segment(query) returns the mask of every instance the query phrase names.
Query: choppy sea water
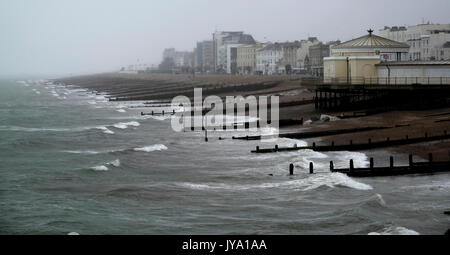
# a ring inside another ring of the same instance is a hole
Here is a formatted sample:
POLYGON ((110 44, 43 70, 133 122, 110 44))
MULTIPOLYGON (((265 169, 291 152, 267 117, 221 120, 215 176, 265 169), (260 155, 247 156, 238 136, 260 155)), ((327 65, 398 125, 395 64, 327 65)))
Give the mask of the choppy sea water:
POLYGON ((72 232, 83 234, 417 234, 443 234, 450 226, 450 218, 442 213, 450 208, 450 174, 370 178, 351 178, 339 173, 328 173, 329 160, 334 160, 336 167, 347 166, 349 159, 354 159, 356 167, 368 165, 366 154, 355 152, 318 153, 310 150, 271 154, 250 154, 257 144, 263 147, 299 144, 304 146, 307 141, 287 139, 276 139, 264 144, 258 141, 218 140, 218 138, 246 134, 225 131, 209 132, 209 143, 204 142, 202 132, 174 132, 170 127, 170 117, 142 117, 137 103, 110 103, 102 96, 70 85, 62 86, 40 81, 0 81, 0 234, 66 234, 72 232), (307 174, 309 161, 314 162, 317 173, 312 175, 307 174), (295 176, 288 176, 288 163, 296 163, 295 176))

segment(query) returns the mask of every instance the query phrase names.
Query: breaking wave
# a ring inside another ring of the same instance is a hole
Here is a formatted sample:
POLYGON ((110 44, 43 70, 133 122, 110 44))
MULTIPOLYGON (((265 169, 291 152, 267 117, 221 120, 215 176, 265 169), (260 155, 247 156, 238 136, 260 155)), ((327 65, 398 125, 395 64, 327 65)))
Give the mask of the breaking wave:
POLYGON ((97 127, 95 128, 103 131, 103 133, 108 134, 114 134, 114 132, 109 129, 108 128, 104 126, 99 126, 101 127, 97 127))
POLYGON ((133 121, 129 122, 124 122, 118 123, 113 125, 113 127, 120 129, 125 129, 129 127, 130 126, 136 126, 134 127, 140 126, 140 123, 136 121, 133 121))
POLYGON ((203 184, 183 182, 174 184, 181 187, 192 189, 203 190, 213 189, 220 190, 241 190, 264 189, 276 188, 281 189, 291 189, 305 191, 317 189, 321 187, 330 187, 328 188, 343 187, 359 190, 372 190, 371 186, 354 180, 346 175, 341 173, 331 173, 329 174, 318 174, 312 175, 306 178, 282 182, 278 182, 257 184, 226 184, 222 183, 218 184, 204 183, 203 184))
POLYGON ((406 227, 399 227, 389 226, 391 227, 384 228, 382 231, 378 232, 371 232, 367 234, 369 235, 419 235, 421 234, 413 230, 405 228, 406 227))
POLYGON ((107 171, 109 170, 108 166, 119 167, 120 165, 120 160, 118 159, 115 160, 107 163, 106 164, 92 167, 89 169, 96 171, 107 171))
POLYGON ((157 151, 166 150, 168 149, 165 145, 161 144, 154 144, 156 145, 147 146, 138 148, 134 148, 134 151, 147 152, 157 151))

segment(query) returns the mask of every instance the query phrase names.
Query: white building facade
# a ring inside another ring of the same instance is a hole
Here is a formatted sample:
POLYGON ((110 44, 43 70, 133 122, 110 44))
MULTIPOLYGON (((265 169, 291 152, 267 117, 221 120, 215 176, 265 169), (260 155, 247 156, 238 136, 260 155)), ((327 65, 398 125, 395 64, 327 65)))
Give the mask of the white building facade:
POLYGON ((281 66, 283 55, 283 49, 282 44, 278 43, 271 43, 256 52, 256 71, 260 74, 269 75, 276 74, 281 72, 280 68, 281 66))
POLYGON ((223 31, 217 32, 213 33, 214 57, 214 72, 222 72, 231 73, 232 68, 234 71, 233 65, 236 63, 231 63, 231 59, 235 59, 237 57, 233 56, 233 57, 228 54, 231 52, 235 52, 237 47, 240 45, 251 44, 255 44, 256 42, 251 35, 245 34, 241 31, 234 32, 229 32, 223 31))
POLYGON ((427 61, 450 60, 450 54, 449 50, 450 40, 450 24, 421 24, 419 25, 406 27, 402 26, 386 27, 380 30, 379 34, 383 37, 393 40, 406 43, 411 46, 407 59, 411 61, 427 61))
POLYGON ((319 44, 321 42, 315 37, 311 37, 306 40, 302 40, 300 41, 301 45, 301 47, 297 49, 297 65, 294 67, 301 69, 306 69, 306 64, 308 64, 304 60, 309 58, 309 47, 319 44))

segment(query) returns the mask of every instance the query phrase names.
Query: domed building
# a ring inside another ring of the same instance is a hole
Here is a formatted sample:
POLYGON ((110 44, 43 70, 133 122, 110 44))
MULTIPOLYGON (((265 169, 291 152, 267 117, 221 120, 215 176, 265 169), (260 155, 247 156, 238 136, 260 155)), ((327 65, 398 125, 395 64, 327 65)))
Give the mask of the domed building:
POLYGON ((368 30, 368 34, 364 36, 345 42, 335 46, 330 49, 330 57, 324 58, 324 81, 335 83, 365 83, 369 80, 378 78, 378 65, 383 62, 397 62, 407 60, 407 56, 410 46, 406 44, 378 36, 374 35, 372 30, 368 30))

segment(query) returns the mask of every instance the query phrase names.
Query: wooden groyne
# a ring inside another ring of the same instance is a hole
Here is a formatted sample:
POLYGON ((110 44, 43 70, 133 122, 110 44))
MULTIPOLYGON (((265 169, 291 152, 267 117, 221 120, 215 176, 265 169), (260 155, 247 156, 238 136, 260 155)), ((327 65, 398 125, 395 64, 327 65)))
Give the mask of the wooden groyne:
POLYGON ((149 116, 154 116, 161 115, 159 116, 169 115, 173 115, 175 114, 175 110, 169 111, 167 111, 167 112, 163 110, 160 112, 150 111, 152 112, 148 113, 141 112, 141 116, 146 116, 151 115, 149 116))
MULTIPOLYGON (((299 139, 314 138, 328 136, 343 134, 362 132, 375 130, 379 130, 392 128, 394 127, 390 127, 382 126, 380 127, 369 127, 357 128, 347 129, 329 130, 309 132, 302 132, 288 133, 280 134, 277 136, 284 138, 299 139)), ((268 138, 272 136, 264 136, 258 135, 260 136, 251 136, 233 137, 233 139, 244 140, 260 140, 263 138, 268 137, 268 138)))
MULTIPOLYGON (((428 174, 440 172, 450 172, 450 161, 438 162, 433 162, 433 157, 431 153, 428 156, 428 162, 413 162, 413 156, 409 154, 409 164, 405 166, 394 166, 394 158, 392 155, 389 159, 389 166, 385 167, 374 167, 374 159, 370 157, 370 166, 365 168, 355 168, 353 160, 352 158, 349 163, 349 168, 345 168, 339 169, 334 168, 334 162, 330 160, 330 172, 337 172, 346 174, 352 177, 366 177, 389 176, 403 175, 416 174, 428 174)), ((309 173, 312 174, 314 173, 314 166, 312 162, 310 162, 309 167, 309 173)), ((293 164, 290 164, 289 169, 289 174, 293 175, 294 171, 293 164)))
POLYGON ((402 139, 392 140, 388 137, 383 141, 378 141, 374 142, 370 139, 365 143, 357 144, 350 140, 348 144, 344 145, 335 145, 333 140, 330 145, 317 146, 314 142, 311 146, 306 146, 298 147, 296 144, 292 147, 280 147, 276 144, 274 148, 261 149, 257 145, 256 150, 250 151, 253 153, 269 153, 291 151, 301 150, 308 149, 316 151, 356 151, 395 146, 412 144, 426 142, 436 141, 450 139, 450 135, 445 130, 442 135, 430 136, 426 133, 423 137, 419 137, 411 138, 407 136, 402 139))

